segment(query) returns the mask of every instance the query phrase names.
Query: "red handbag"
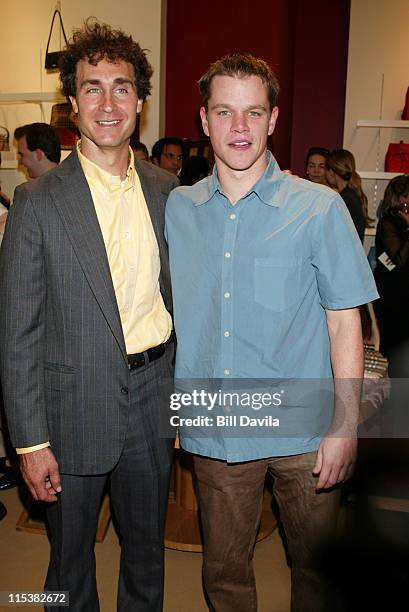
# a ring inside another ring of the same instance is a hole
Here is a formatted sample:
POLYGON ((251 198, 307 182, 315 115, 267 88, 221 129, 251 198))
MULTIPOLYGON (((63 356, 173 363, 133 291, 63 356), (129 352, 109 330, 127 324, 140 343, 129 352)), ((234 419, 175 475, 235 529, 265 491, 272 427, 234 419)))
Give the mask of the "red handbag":
POLYGON ((405 174, 409 174, 409 144, 402 141, 399 143, 391 143, 389 144, 385 159, 385 171, 405 174))
POLYGON ((405 105, 404 108, 402 112, 401 119, 404 120, 409 120, 409 86, 406 93, 405 105))
POLYGON ((52 106, 50 124, 56 132, 58 136, 62 150, 69 150, 74 148, 78 139, 79 135, 76 122, 76 116, 72 109, 72 105, 68 102, 56 104, 52 106))

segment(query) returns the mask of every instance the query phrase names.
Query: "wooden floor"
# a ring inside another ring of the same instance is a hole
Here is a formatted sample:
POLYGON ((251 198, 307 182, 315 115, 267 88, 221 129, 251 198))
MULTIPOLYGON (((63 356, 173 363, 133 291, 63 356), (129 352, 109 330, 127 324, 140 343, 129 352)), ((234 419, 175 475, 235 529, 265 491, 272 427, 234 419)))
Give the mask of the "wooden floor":
MULTIPOLYGON (((0 493, 0 501, 6 505, 9 514, 0 522, 0 591, 12 590, 41 591, 47 567, 49 551, 48 539, 45 535, 23 532, 15 529, 23 508, 16 488, 0 493)), ((286 563, 284 549, 277 529, 276 530, 268 538, 257 544, 254 559, 259 601, 259 612, 290 612, 290 573, 286 563)), ((165 600, 164 612, 206 612, 207 608, 203 595, 201 581, 201 570, 202 554, 167 550, 166 555, 165 600)), ((97 576, 101 607, 101 612, 113 612, 117 609, 115 604, 120 550, 117 537, 111 521, 104 542, 96 544, 97 576)), ((5 608, 5 612, 12 609, 28 610, 28 608, 5 608)), ((33 606, 29 610, 38 611, 43 608, 33 606)))
MULTIPOLYGON (((409 463, 406 459, 407 443, 403 449, 404 462, 397 451, 396 441, 390 445, 370 443, 361 455, 362 462, 343 505, 340 517, 339 537, 327 559, 334 568, 332 576, 346 602, 346 612, 398 612, 408 609, 409 571, 409 463)), ((0 500, 7 508, 8 514, 0 523, 0 591, 41 591, 48 562, 49 546, 47 536, 19 531, 15 528, 24 509, 17 488, 0 493, 0 500)), ((254 561, 259 601, 259 612, 290 612, 290 574, 278 528, 271 535, 256 545, 254 561)), ((201 580, 201 553, 166 550, 165 612, 206 612, 207 608, 203 595, 201 580)), ((114 612, 120 551, 117 537, 111 521, 104 541, 96 544, 97 574, 102 612, 114 612)))

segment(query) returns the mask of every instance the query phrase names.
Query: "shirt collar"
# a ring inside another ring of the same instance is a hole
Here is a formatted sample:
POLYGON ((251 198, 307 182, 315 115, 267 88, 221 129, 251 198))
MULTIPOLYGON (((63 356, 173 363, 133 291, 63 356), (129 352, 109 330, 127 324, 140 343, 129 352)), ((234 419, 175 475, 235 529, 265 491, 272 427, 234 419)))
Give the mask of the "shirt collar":
POLYGON ((120 187, 126 190, 134 186, 136 178, 136 173, 134 163, 134 155, 132 149, 129 147, 129 162, 125 180, 122 182, 120 176, 115 176, 106 171, 83 155, 80 148, 81 140, 77 144, 77 154, 86 178, 91 180, 105 189, 110 190, 120 187))
MULTIPOLYGON (((267 157, 268 163, 266 169, 261 177, 242 199, 253 193, 264 203, 270 206, 282 207, 283 202, 279 194, 281 183, 287 175, 281 171, 277 162, 270 151, 267 149, 267 157)), ((209 202, 217 191, 224 195, 224 193, 219 181, 216 164, 214 164, 213 173, 208 178, 205 184, 206 186, 195 202, 195 207, 209 202)))

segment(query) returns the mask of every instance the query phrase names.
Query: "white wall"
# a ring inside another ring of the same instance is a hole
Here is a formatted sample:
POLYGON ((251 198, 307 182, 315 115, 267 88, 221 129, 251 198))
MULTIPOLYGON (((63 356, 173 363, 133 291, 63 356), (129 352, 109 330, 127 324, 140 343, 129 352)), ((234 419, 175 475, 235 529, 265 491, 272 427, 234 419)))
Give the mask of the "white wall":
MULTIPOLYGON (((357 119, 400 119, 401 114, 409 81, 409 57, 408 52, 409 26, 409 0, 351 0, 351 13, 344 135, 344 147, 351 150, 356 157, 358 170, 384 170, 384 159, 388 143, 402 140, 409 141, 409 129, 392 129, 356 128, 357 119)), ((371 214, 374 216, 376 206, 384 191, 387 181, 364 180, 364 188, 372 207, 371 214)))
MULTIPOLYGON (((0 0, 0 22, 2 26, 2 38, 0 94, 30 92, 49 92, 57 90, 59 85, 58 74, 46 72, 44 68, 44 56, 51 19, 56 4, 56 0, 19 0, 13 3, 0 0)), ((68 37, 74 28, 80 27, 85 18, 93 16, 132 35, 148 53, 148 58, 154 69, 152 93, 144 107, 141 120, 141 139, 150 148, 160 135, 160 125, 163 114, 164 100, 161 96, 161 79, 165 75, 161 68, 161 39, 164 35, 162 29, 164 0, 80 0, 60 0, 65 29, 68 37)), ((0 124, 7 126, 11 134, 18 125, 38 121, 49 121, 51 104, 45 103, 42 108, 37 104, 23 104, 0 104, 0 124)), ((26 179, 23 173, 8 169, 0 169, 0 179, 4 191, 11 195, 15 185, 26 179)), ((50 50, 57 50, 59 42, 58 35, 54 35, 50 50)), ((10 153, 2 153, 3 160, 15 158, 15 150, 10 153)))

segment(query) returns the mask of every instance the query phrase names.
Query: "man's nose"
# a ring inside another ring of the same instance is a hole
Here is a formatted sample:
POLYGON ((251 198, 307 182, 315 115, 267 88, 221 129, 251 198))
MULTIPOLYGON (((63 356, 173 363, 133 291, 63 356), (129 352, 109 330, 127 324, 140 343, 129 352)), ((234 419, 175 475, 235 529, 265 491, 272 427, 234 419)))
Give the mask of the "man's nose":
POLYGON ((247 130, 248 128, 247 115, 244 113, 238 113, 234 115, 233 116, 232 125, 232 129, 235 131, 242 132, 247 130))
POLYGON ((101 108, 106 112, 112 112, 113 109, 115 104, 114 102, 114 98, 112 92, 108 91, 109 92, 104 92, 102 97, 101 104, 101 108))

